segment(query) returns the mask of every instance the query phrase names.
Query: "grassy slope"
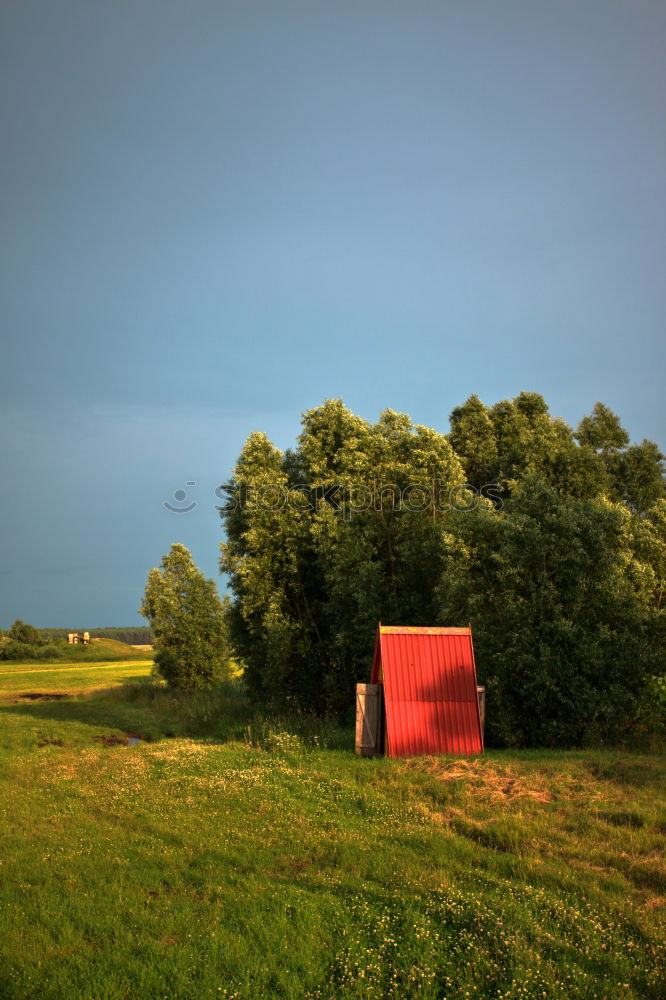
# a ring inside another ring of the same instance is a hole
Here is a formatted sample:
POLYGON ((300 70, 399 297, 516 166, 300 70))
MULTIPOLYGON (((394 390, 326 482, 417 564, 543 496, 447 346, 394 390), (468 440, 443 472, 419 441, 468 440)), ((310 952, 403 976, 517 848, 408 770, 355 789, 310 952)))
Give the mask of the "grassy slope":
POLYGON ((115 639, 106 638, 93 638, 88 646, 80 645, 66 647, 67 652, 71 651, 73 660, 81 659, 85 661, 105 660, 109 661, 116 660, 127 660, 152 659, 153 654, 152 647, 135 647, 115 639))
MULTIPOLYGON (((323 730, 299 737, 291 724, 252 718, 246 705, 231 695, 189 698, 147 688, 101 690, 80 698, 19 703, 10 691, 0 703, 0 800, 3 810, 0 888, 0 998, 127 1000, 284 997, 309 1000, 444 998, 660 998, 666 996, 664 973, 666 807, 663 799, 666 763, 659 758, 613 753, 490 753, 481 759, 363 760, 350 753, 351 734, 323 730), (105 746, 103 740, 128 731, 152 737, 151 744, 105 746)), ((98 683, 111 676, 101 668, 98 683)))
POLYGON ((103 638, 93 638, 91 641, 91 648, 105 650, 119 654, 130 656, 137 656, 137 649, 141 656, 143 650, 149 650, 153 647, 147 646, 134 646, 112 638, 105 637, 103 638))

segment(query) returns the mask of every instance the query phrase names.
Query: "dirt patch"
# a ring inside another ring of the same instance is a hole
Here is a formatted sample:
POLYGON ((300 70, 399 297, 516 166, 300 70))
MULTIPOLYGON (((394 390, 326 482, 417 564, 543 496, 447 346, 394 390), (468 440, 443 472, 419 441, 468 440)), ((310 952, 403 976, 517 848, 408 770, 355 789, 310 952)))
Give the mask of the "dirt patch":
POLYGON ((44 739, 40 741, 36 744, 40 747, 42 747, 50 745, 55 746, 62 747, 65 745, 61 739, 44 739))
POLYGON ((25 693, 19 693, 18 698, 32 701, 41 700, 48 701, 65 699, 71 696, 70 692, 61 693, 51 692, 27 692, 25 693))

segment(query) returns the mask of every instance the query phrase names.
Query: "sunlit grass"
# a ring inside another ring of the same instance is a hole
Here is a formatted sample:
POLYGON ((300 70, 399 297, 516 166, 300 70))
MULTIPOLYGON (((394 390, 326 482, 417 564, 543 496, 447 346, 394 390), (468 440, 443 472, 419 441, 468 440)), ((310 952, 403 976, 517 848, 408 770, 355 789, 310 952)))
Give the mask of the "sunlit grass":
POLYGON ((8 692, 23 691, 27 693, 36 691, 53 692, 65 691, 72 692, 83 691, 115 684, 123 684, 150 674, 152 667, 152 661, 143 659, 134 661, 108 662, 90 664, 72 663, 60 663, 48 666, 20 663, 0 662, 0 697, 8 692))
MULTIPOLYGON (((0 799, 4 810, 0 880, 0 997, 48 1000, 196 1000, 200 998, 322 1000, 565 998, 569 1000, 664 1000, 666 762, 656 757, 607 753, 494 752, 475 759, 424 758, 408 762, 354 757, 352 733, 305 718, 269 719, 248 706, 235 686, 187 697, 146 681, 70 699, 19 703, 10 696, 0 701, 0 799), (129 747, 112 741, 130 732, 152 740, 129 747)), ((107 670, 101 668, 96 686, 106 685, 107 670)))

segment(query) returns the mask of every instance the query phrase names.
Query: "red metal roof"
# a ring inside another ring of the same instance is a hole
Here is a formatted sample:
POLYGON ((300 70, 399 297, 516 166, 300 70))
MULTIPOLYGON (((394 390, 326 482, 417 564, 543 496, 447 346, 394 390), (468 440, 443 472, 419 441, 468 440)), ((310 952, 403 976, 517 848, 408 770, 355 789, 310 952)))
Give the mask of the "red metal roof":
POLYGON ((391 758, 427 754, 474 754, 483 749, 471 628, 417 627, 379 625, 372 670, 372 683, 383 683, 386 719, 387 752, 391 758))

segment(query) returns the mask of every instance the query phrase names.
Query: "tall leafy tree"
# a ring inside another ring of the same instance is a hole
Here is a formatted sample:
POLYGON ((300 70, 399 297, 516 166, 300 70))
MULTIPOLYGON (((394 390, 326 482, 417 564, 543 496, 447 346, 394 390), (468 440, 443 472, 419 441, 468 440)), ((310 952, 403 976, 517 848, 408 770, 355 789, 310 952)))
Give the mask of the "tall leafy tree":
POLYGON ((314 607, 317 603, 316 570, 313 560, 309 559, 308 498, 302 489, 297 457, 289 453, 285 455, 273 446, 264 434, 256 432, 249 437, 237 462, 232 479, 224 488, 224 503, 220 509, 226 527, 227 541, 222 545, 221 569, 228 574, 235 599, 231 621, 234 645, 246 665, 246 679, 255 696, 264 700, 296 703, 314 708, 319 700, 314 689, 318 683, 317 652, 313 642, 318 639, 314 607))
POLYGON ((455 621, 473 621, 480 680, 488 686, 488 724, 491 741, 506 745, 576 746, 591 741, 624 739, 630 731, 644 675, 641 659, 644 636, 644 609, 639 591, 626 571, 634 555, 629 511, 602 498, 582 499, 567 497, 533 473, 516 486, 501 513, 486 507, 458 520, 447 540, 449 554, 440 587, 442 617, 455 621))
POLYGON ((450 426, 449 441, 462 462, 468 483, 479 489, 487 484, 496 483, 499 475, 498 452, 495 430, 488 409, 475 393, 463 404, 452 411, 450 415, 450 426))
POLYGON ((632 510, 642 514, 647 512, 654 503, 666 495, 664 487, 664 456, 654 441, 644 440, 639 444, 633 445, 610 457, 608 462, 611 481, 610 492, 613 498, 623 502, 632 510))
POLYGON ((646 673, 666 680, 666 499, 660 498, 643 514, 635 514, 632 519, 634 557, 627 567, 627 572, 642 600, 643 610, 645 643, 641 658, 646 673))
POLYGON ((597 402, 594 406, 592 413, 581 420, 576 432, 576 437, 580 444, 589 446, 595 451, 606 455, 615 453, 629 445, 629 435, 622 426, 617 415, 601 402, 597 402))
POLYGON ((664 479, 664 456, 654 442, 643 440, 640 444, 630 445, 628 434, 621 424, 617 415, 602 403, 596 402, 591 414, 582 419, 576 431, 576 437, 582 448, 592 450, 602 461, 606 471, 606 489, 610 497, 626 504, 633 512, 644 513, 657 500, 665 496, 664 479))
POLYGON ((207 579, 196 566, 188 549, 180 543, 174 543, 161 562, 161 566, 149 572, 142 606, 139 612, 150 621, 156 650, 155 663, 160 675, 173 687, 188 690, 212 687, 229 675, 230 652, 225 607, 217 592, 214 581, 207 579))
POLYGON ((322 464, 322 439, 328 440, 328 419, 337 419, 336 403, 306 414, 299 444, 307 468, 312 469, 323 487, 341 486, 339 508, 319 503, 312 530, 326 596, 323 613, 330 644, 330 667, 324 684, 328 702, 338 708, 348 700, 355 679, 371 655, 377 620, 428 624, 436 613, 433 594, 442 566, 441 528, 454 504, 467 504, 462 467, 445 436, 423 426, 415 425, 406 416, 387 409, 376 423, 358 428, 342 447, 328 453, 328 463, 322 464), (316 465, 310 465, 312 454, 317 456, 316 465))
POLYGON ((513 484, 529 473, 537 473, 562 492, 581 497, 598 495, 607 488, 608 480, 605 464, 589 444, 577 445, 570 427, 561 418, 553 418, 543 397, 539 393, 522 392, 512 400, 503 400, 488 408, 475 394, 451 412, 449 440, 463 464, 468 482, 480 489, 487 484, 498 484, 504 496, 509 494, 513 484))
POLYGON ((352 703, 354 679, 366 672, 378 619, 428 622, 435 612, 432 596, 442 565, 439 524, 451 503, 450 490, 464 482, 462 469, 446 437, 427 428, 413 425, 407 416, 387 410, 374 425, 353 414, 338 400, 331 400, 305 414, 296 450, 282 455, 260 434, 249 437, 227 489, 230 500, 223 512, 228 538, 222 549, 221 569, 229 574, 235 599, 235 637, 248 666, 248 681, 257 693, 269 699, 292 701, 305 708, 341 713, 352 703))
POLYGON ((39 630, 35 627, 17 618, 10 628, 8 635, 11 640, 21 643, 37 646, 43 643, 44 640, 39 630))

